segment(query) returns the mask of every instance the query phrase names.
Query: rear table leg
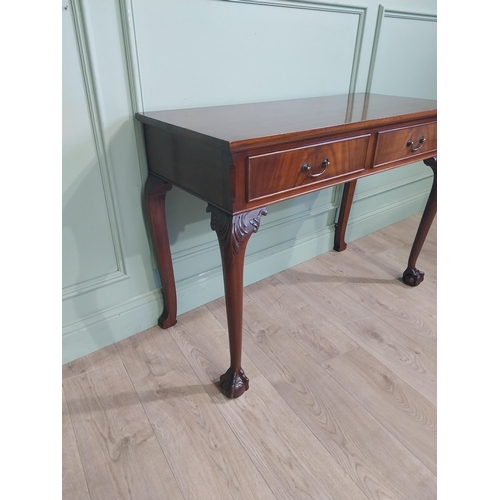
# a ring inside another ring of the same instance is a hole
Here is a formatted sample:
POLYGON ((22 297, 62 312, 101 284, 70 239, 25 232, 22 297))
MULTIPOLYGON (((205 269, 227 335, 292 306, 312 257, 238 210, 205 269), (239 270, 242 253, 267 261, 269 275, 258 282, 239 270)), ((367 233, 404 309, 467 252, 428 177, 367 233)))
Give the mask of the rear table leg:
POLYGON ((150 174, 145 185, 145 195, 154 249, 157 261, 160 278, 162 285, 162 292, 164 309, 158 321, 159 326, 165 329, 176 324, 177 305, 175 283, 165 215, 165 197, 167 192, 172 188, 172 184, 162 180, 150 174))
POLYGON ((335 228, 334 243, 334 249, 339 252, 345 250, 347 246, 345 242, 345 234, 354 194, 357 180, 353 180, 344 184, 341 205, 340 207, 338 221, 335 228))

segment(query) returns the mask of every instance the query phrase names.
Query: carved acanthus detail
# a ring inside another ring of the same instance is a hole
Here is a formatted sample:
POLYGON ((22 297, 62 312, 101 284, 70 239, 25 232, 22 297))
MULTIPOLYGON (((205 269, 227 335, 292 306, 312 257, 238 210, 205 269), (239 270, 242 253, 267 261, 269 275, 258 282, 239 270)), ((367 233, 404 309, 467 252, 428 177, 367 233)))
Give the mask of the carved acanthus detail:
POLYGON ((267 215, 267 208, 261 208, 233 216, 209 204, 206 211, 211 213, 211 226, 212 230, 216 231, 221 249, 227 260, 231 262, 248 240, 251 234, 258 231, 260 224, 261 215, 267 215))

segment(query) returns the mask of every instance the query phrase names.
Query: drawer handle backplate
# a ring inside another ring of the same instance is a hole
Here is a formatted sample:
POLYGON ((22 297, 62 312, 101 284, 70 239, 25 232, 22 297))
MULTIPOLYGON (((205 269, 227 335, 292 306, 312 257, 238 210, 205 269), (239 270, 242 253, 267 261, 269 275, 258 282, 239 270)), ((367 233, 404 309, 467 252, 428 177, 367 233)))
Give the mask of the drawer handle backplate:
POLYGON ((315 174, 314 175, 311 171, 311 167, 308 162, 304 163, 301 168, 302 172, 306 173, 306 171, 311 178, 315 178, 320 176, 325 172, 327 167, 330 163, 329 159, 328 158, 324 158, 321 165, 322 169, 321 171, 315 174))
POLYGON ((419 144, 418 146, 414 148, 413 145, 414 144, 410 137, 409 141, 408 139, 406 146, 408 147, 411 147, 411 151, 414 152, 420 149, 422 146, 425 140, 425 136, 421 136, 419 140, 419 144))

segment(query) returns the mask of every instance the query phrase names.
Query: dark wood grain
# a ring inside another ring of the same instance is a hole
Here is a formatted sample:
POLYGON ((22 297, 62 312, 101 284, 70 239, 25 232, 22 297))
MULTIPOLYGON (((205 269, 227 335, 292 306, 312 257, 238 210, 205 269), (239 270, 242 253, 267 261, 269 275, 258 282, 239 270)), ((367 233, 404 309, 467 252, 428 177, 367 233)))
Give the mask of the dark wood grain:
POLYGON ((428 155, 437 150, 437 122, 431 122, 414 126, 404 127, 382 131, 378 133, 374 162, 374 167, 379 167, 402 159, 411 158, 422 153, 428 155))
POLYGON ((197 135, 184 130, 174 130, 145 126, 144 134, 149 173, 169 182, 217 206, 228 208, 232 206, 230 183, 231 156, 228 150, 221 149, 200 139, 197 135))
POLYGON ((354 94, 270 102, 137 113, 136 117, 143 125, 149 172, 199 197, 211 205, 233 214, 241 213, 331 186, 347 182, 413 161, 423 160, 437 154, 436 135, 437 106, 435 101, 368 94, 354 94), (322 161, 327 156, 330 163, 323 176, 312 179, 301 171, 302 163, 309 162, 312 173, 317 173, 322 161), (426 138, 424 145, 414 151, 405 145, 410 138, 417 144, 423 134, 426 138))
POLYGON ((282 193, 305 185, 320 184, 332 178, 339 178, 347 174, 361 171, 365 169, 366 156, 370 135, 365 134, 353 138, 331 141, 313 146, 297 148, 248 157, 247 178, 247 200, 251 201, 278 193, 282 193))
POLYGON ((423 118, 435 115, 436 102, 429 100, 361 93, 256 103, 148 112, 137 114, 137 118, 144 123, 165 128, 169 124, 180 129, 189 130, 200 138, 213 144, 227 144, 232 152, 244 150, 252 147, 286 142, 300 138, 315 137, 338 132, 339 128, 343 130, 351 130, 398 121, 399 116, 402 120, 423 118))
MULTIPOLYGON (((249 382, 241 367, 242 310, 244 255, 248 237, 257 230, 268 205, 346 182, 335 239, 335 249, 345 249, 345 233, 356 180, 365 176, 420 160, 431 166, 437 153, 437 101, 362 93, 345 95, 189 109, 158 111, 136 114, 136 118, 143 123, 150 178, 146 187, 154 242, 158 257, 164 296, 164 312, 159 322, 164 328, 175 324, 175 288, 163 204, 167 185, 173 184, 206 201, 212 214, 211 225, 218 235, 222 259, 230 344, 231 366, 221 379, 223 393, 231 398, 238 397, 248 389, 249 382)), ((421 225, 418 231, 404 278, 406 284, 416 286, 423 280, 423 273, 414 267, 435 212, 435 183, 421 225)))
POLYGON ((217 234, 221 253, 227 311, 230 353, 230 367, 220 378, 221 391, 229 398, 236 398, 242 395, 249 387, 249 380, 246 376, 241 366, 243 305, 243 277, 245 249, 251 234, 258 231, 261 216, 268 214, 265 209, 256 210, 243 214, 232 216, 214 207, 209 205, 207 211, 211 212, 211 227, 217 234))

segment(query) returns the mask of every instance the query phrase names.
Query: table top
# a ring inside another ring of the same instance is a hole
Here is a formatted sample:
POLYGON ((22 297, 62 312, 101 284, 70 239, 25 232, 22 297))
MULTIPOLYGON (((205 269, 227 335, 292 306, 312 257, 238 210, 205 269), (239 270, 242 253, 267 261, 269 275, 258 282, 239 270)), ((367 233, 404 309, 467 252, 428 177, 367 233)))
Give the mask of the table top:
POLYGON ((398 116, 414 119, 436 116, 437 110, 437 102, 432 100, 364 93, 349 94, 253 103, 136 113, 137 119, 146 124, 161 128, 178 128, 196 134, 200 140, 228 149, 233 152, 243 150, 257 144, 270 144, 294 140, 297 136, 304 137, 334 133, 339 129, 346 130, 378 124, 383 125, 385 121, 394 123, 398 116))

